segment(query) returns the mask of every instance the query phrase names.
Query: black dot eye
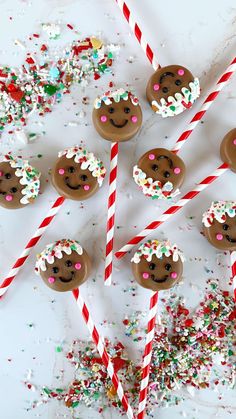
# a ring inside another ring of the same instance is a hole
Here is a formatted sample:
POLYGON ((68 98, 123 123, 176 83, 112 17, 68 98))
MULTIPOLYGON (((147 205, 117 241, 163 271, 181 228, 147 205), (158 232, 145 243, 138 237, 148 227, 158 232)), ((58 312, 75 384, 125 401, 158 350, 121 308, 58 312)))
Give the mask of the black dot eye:
POLYGON ((154 164, 153 166, 152 164, 152 170, 157 171, 158 169, 158 165, 154 164))
POLYGON ((149 269, 152 270, 154 270, 156 266, 156 264, 154 263, 150 263, 149 265, 149 269))
POLYGON ((168 271, 172 270, 171 269, 171 264, 168 263, 165 265, 165 269, 168 271))
POLYGON ((167 93, 168 92, 168 88, 167 87, 163 87, 162 91, 164 92, 162 93, 167 93))
POLYGON ((177 79, 175 82, 176 85, 178 86, 182 84, 181 80, 177 79))
POLYGON ((6 173, 5 176, 6 179, 11 179, 11 177, 12 177, 10 173, 6 173))
POLYGON ((223 230, 226 231, 229 229, 229 225, 227 224, 223 224, 223 230))
POLYGON ((163 175, 164 175, 165 178, 169 178, 170 177, 170 173, 167 171, 165 171, 163 175))
POLYGON ((126 114, 130 113, 130 108, 129 107, 125 107, 124 110, 124 111, 126 114))
POLYGON ((69 173, 74 173, 75 172, 75 168, 72 166, 71 165, 68 169, 69 173))
POLYGON ((59 268, 57 267, 53 267, 52 269, 53 273, 57 274, 59 272, 59 268))
POLYGON ((72 262, 69 260, 68 259, 65 263, 65 264, 67 267, 71 267, 72 266, 72 262))
POLYGON ((16 187, 12 187, 10 190, 11 193, 16 193, 17 192, 17 188, 16 187))
POLYGON ((82 181, 86 181, 88 179, 87 175, 81 175, 80 177, 82 181))
POLYGON ((108 111, 110 114, 111 112, 111 114, 115 112, 115 109, 112 107, 110 107, 108 111))

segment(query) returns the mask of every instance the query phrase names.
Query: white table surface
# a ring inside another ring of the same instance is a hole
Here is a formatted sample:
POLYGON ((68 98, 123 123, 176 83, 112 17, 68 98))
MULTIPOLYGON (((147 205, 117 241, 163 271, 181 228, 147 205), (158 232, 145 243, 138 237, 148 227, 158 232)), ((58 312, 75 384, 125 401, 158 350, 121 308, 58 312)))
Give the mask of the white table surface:
MULTIPOLYGON (((71 23, 80 31, 82 36, 100 35, 108 42, 118 43, 121 47, 120 55, 114 66, 115 79, 117 87, 127 82, 134 88, 140 98, 144 116, 144 122, 140 133, 136 138, 120 147, 117 210, 117 225, 124 227, 116 230, 116 249, 137 231, 142 228, 168 205, 163 202, 151 202, 139 192, 131 177, 131 167, 147 149, 156 146, 171 147, 235 53, 236 5, 234 0, 192 2, 185 0, 170 3, 153 0, 139 1, 127 0, 142 26, 162 65, 180 63, 191 69, 201 80, 202 96, 192 110, 172 119, 162 119, 152 113, 145 99, 145 85, 152 72, 150 65, 113 0, 0 0, 0 44, 1 64, 19 65, 33 44, 27 41, 30 34, 39 32, 41 23, 54 22, 71 23), (26 51, 14 45, 15 38, 26 44, 26 51)), ((57 402, 44 405, 27 412, 27 408, 34 397, 22 384, 29 369, 33 371, 34 384, 53 386, 56 369, 60 367, 63 357, 59 358, 54 349, 59 344, 68 344, 75 338, 88 339, 88 334, 70 294, 54 293, 36 277, 33 270, 36 253, 51 241, 64 237, 77 238, 94 257, 94 275, 96 282, 89 281, 81 288, 99 324, 105 319, 115 322, 115 326, 102 328, 104 335, 119 338, 126 344, 131 357, 140 357, 136 343, 124 336, 123 317, 136 310, 147 310, 149 292, 139 287, 135 299, 129 293, 125 294, 122 289, 128 286, 132 277, 128 258, 115 262, 114 277, 115 287, 103 288, 106 206, 108 183, 107 179, 100 193, 84 203, 84 207, 79 203, 67 201, 24 267, 4 299, 0 302, 0 337, 0 381, 1 419, 14 419, 71 417, 69 411, 57 402)), ((16 150, 25 156, 35 156, 32 160, 42 172, 43 194, 34 205, 18 211, 7 211, 0 208, 0 275, 2 279, 57 196, 56 192, 46 180, 58 150, 84 139, 88 147, 100 156, 108 169, 110 144, 99 138, 91 122, 92 101, 95 95, 105 89, 111 77, 106 77, 96 83, 96 91, 92 82, 84 93, 79 87, 49 114, 43 118, 34 117, 29 121, 26 131, 39 133, 38 139, 32 144, 24 145, 5 133, 2 137, 0 151, 16 150), (75 128, 67 123, 76 120, 75 112, 79 109, 87 113, 75 128), (90 105, 82 105, 81 98, 84 94, 90 98, 90 105), (36 157, 39 152, 44 156, 40 160, 36 157)), ((205 257, 214 267, 215 274, 222 278, 222 285, 229 272, 218 272, 216 265, 217 253, 200 234, 202 213, 213 199, 236 199, 235 175, 229 171, 157 232, 156 237, 168 237, 182 248, 187 258, 184 275, 185 283, 175 291, 184 295, 190 308, 196 307, 202 296, 206 278, 203 267, 205 257), (191 229, 187 229, 188 215, 194 215, 191 229), (188 261, 194 255, 199 259, 198 263, 188 261), (195 295, 190 285, 197 281, 195 295)), ((182 189, 183 193, 220 164, 219 145, 225 133, 235 126, 236 82, 235 76, 204 118, 204 123, 199 125, 180 154, 187 166, 187 178, 182 189)), ((185 417, 207 419, 215 417, 226 419, 236 417, 235 393, 225 392, 223 400, 219 401, 215 392, 200 391, 175 408, 161 409, 155 412, 154 418, 164 419, 185 417)), ((59 40, 54 42, 61 48, 73 39, 73 33, 64 29, 59 40)), ((94 418, 99 417, 94 410, 81 409, 79 418, 94 418)), ((64 359, 63 364, 65 371, 64 385, 70 381, 70 369, 64 359)), ((118 412, 114 411, 104 414, 105 418, 118 418, 118 412)))

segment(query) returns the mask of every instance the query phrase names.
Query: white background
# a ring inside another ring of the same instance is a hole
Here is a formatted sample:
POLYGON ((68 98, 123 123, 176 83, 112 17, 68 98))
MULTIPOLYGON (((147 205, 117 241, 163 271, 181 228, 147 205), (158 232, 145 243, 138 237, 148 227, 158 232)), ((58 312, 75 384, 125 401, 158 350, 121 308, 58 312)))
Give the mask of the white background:
MULTIPOLYGON (((155 146, 171 148, 214 84, 235 54, 236 5, 234 0, 192 2, 185 0, 169 3, 154 0, 138 1, 128 1, 162 65, 181 64, 189 68, 201 80, 202 96, 192 110, 172 119, 164 120, 153 114, 145 98, 145 85, 152 72, 152 68, 130 30, 114 0, 48 0, 34 1, 0 0, 0 44, 1 64, 17 65, 23 62, 26 53, 33 48, 34 43, 26 41, 31 33, 40 33, 40 23, 60 22, 64 25, 60 40, 50 42, 60 49, 75 38, 75 34, 64 27, 68 23, 74 25, 83 37, 91 35, 101 35, 106 41, 121 44, 121 54, 114 67, 115 77, 102 78, 99 83, 93 83, 83 92, 79 86, 47 117, 39 119, 35 117, 30 121, 26 131, 40 133, 37 141, 27 146, 15 141, 13 136, 2 135, 1 151, 16 150, 26 157, 33 156, 31 160, 42 172, 42 194, 34 205, 17 211, 0 210, 0 274, 3 279, 13 263, 57 196, 48 179, 48 172, 54 161, 58 151, 83 139, 89 148, 101 157, 108 169, 110 144, 99 138, 91 122, 92 103, 95 96, 107 87, 109 80, 116 81, 117 88, 127 82, 133 87, 140 98, 144 116, 144 122, 140 134, 134 139, 120 146, 117 209, 117 225, 123 226, 116 231, 116 249, 167 207, 167 203, 150 201, 139 192, 131 176, 132 167, 143 153, 155 146), (16 38, 27 45, 26 51, 13 44, 16 38), (86 112, 85 118, 81 120, 74 114, 82 109, 86 112), (81 101, 82 96, 89 96, 90 104, 84 107, 81 101), (69 121, 76 121, 80 124, 75 127, 67 126, 69 121), (36 157, 39 152, 44 156, 40 160, 36 157)), ((1 419, 11 419, 71 417, 70 412, 57 403, 52 403, 27 412, 29 401, 37 397, 34 393, 30 393, 22 384, 30 368, 33 373, 32 381, 36 384, 50 386, 68 384, 73 374, 61 353, 56 355, 55 348, 58 344, 65 348, 76 337, 88 339, 88 334, 70 294, 52 293, 33 272, 35 256, 47 243, 65 237, 78 239, 93 257, 94 269, 91 278, 81 289, 98 323, 107 319, 115 325, 100 328, 106 336, 120 338, 127 346, 131 357, 141 358, 137 346, 131 339, 125 339, 122 318, 136 310, 147 310, 150 292, 137 287, 135 298, 122 290, 129 287, 132 276, 128 257, 115 262, 114 286, 108 289, 103 287, 103 278, 107 187, 107 179, 101 192, 85 203, 82 209, 80 203, 67 201, 26 264, 0 305, 0 376, 1 419), (65 368, 64 382, 59 382, 54 378, 60 368, 65 368)), ((228 172, 156 233, 156 237, 167 237, 178 244, 186 256, 184 283, 176 289, 176 293, 185 295, 189 306, 194 309, 202 297, 207 277, 204 268, 205 264, 213 270, 215 276, 220 278, 224 288, 230 274, 226 267, 220 270, 216 263, 218 254, 201 235, 201 214, 208 206, 212 199, 236 199, 235 174, 228 172), (192 221, 188 216, 196 216, 192 221)), ((204 123, 198 126, 180 154, 187 166, 187 178, 181 191, 185 192, 220 164, 219 145, 226 132, 235 127, 236 83, 236 77, 222 93, 204 118, 204 123)), ((225 391, 221 401, 216 393, 200 391, 193 397, 187 394, 187 401, 175 408, 156 410, 154 417, 161 419, 188 417, 209 419, 215 417, 223 419, 231 418, 236 414, 235 395, 225 391)), ((86 409, 77 415, 81 418, 96 418, 96 412, 86 409)), ((117 411, 104 413, 105 418, 118 418, 117 411)), ((227 266, 227 256, 222 256, 227 266)))

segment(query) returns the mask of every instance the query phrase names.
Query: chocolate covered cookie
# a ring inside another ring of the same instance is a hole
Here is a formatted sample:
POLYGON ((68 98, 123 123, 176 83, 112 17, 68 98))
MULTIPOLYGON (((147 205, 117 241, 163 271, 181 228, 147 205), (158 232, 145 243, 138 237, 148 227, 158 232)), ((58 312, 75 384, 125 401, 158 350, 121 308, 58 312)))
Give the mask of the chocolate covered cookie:
POLYGON ((54 243, 47 245, 45 249, 38 255, 35 268, 35 272, 40 275, 47 286, 56 291, 63 292, 72 290, 78 287, 86 281, 89 275, 91 268, 90 258, 86 252, 76 240, 63 239, 54 243))
POLYGON ((28 204, 33 203, 39 194, 40 184, 40 174, 38 170, 31 166, 27 160, 24 160, 20 157, 14 157, 8 153, 7 155, 0 157, 0 206, 9 209, 15 209, 23 207, 28 204))
POLYGON ((236 172, 236 128, 234 128, 226 134, 222 141, 220 149, 221 159, 226 163, 227 163, 232 171, 236 172))
POLYGON ((131 260, 133 273, 136 280, 142 287, 156 291, 165 290, 170 288, 180 281, 183 271, 183 265, 184 257, 182 252, 178 249, 176 245, 172 245, 167 241, 149 240, 140 246, 131 260))
POLYGON ((138 98, 130 92, 123 89, 119 89, 115 91, 109 91, 95 100, 92 118, 95 128, 101 137, 112 142, 120 142, 127 141, 137 134, 142 124, 142 112, 139 103, 138 98))
POLYGON ((101 160, 93 155, 94 154, 79 146, 74 146, 66 149, 58 153, 58 158, 52 170, 52 182, 58 193, 66 198, 79 201, 87 199, 97 192, 102 185, 106 172, 106 170, 101 160))
POLYGON ((149 80, 147 85, 146 92, 147 99, 155 113, 159 114, 163 117, 167 117, 177 115, 181 113, 185 110, 191 107, 200 94, 200 86, 198 78, 194 78, 190 71, 182 66, 176 65, 172 65, 163 67, 156 70, 149 80))
POLYGON ((213 201, 209 209, 204 213, 202 218, 204 235, 211 244, 215 247, 220 250, 227 250, 231 251, 236 250, 236 201, 213 201))
POLYGON ((133 167, 133 177, 135 182, 142 191, 144 195, 152 198, 153 199, 171 199, 179 193, 179 188, 183 183, 185 176, 185 163, 175 153, 163 148, 158 148, 147 151, 139 160, 138 164, 133 167))

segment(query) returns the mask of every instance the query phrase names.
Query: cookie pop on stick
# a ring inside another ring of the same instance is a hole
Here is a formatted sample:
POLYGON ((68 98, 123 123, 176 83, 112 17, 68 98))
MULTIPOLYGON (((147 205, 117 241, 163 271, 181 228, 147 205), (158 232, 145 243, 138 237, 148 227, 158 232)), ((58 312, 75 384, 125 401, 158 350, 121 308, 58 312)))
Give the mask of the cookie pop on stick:
POLYGON ((106 286, 111 284, 112 270, 113 245, 114 237, 115 212, 116 196, 117 166, 118 154, 118 143, 128 141, 137 134, 142 124, 142 112, 139 103, 138 98, 129 91, 122 89, 122 88, 114 91, 109 91, 95 100, 93 112, 93 122, 96 129, 100 136, 106 140, 111 141, 110 167, 109 188, 107 227, 106 249, 105 272, 104 282, 106 286))
POLYGON ((75 298, 80 311, 87 327, 95 344, 115 388, 128 418, 130 419, 134 418, 132 409, 124 392, 123 387, 117 375, 114 370, 114 367, 109 355, 106 350, 103 337, 99 333, 94 323, 88 308, 83 299, 78 287, 84 283, 88 278, 91 268, 91 263, 89 255, 82 247, 78 241, 74 240, 63 239, 48 245, 37 257, 35 269, 36 273, 41 276, 45 284, 55 291, 65 292, 71 290, 75 298))

